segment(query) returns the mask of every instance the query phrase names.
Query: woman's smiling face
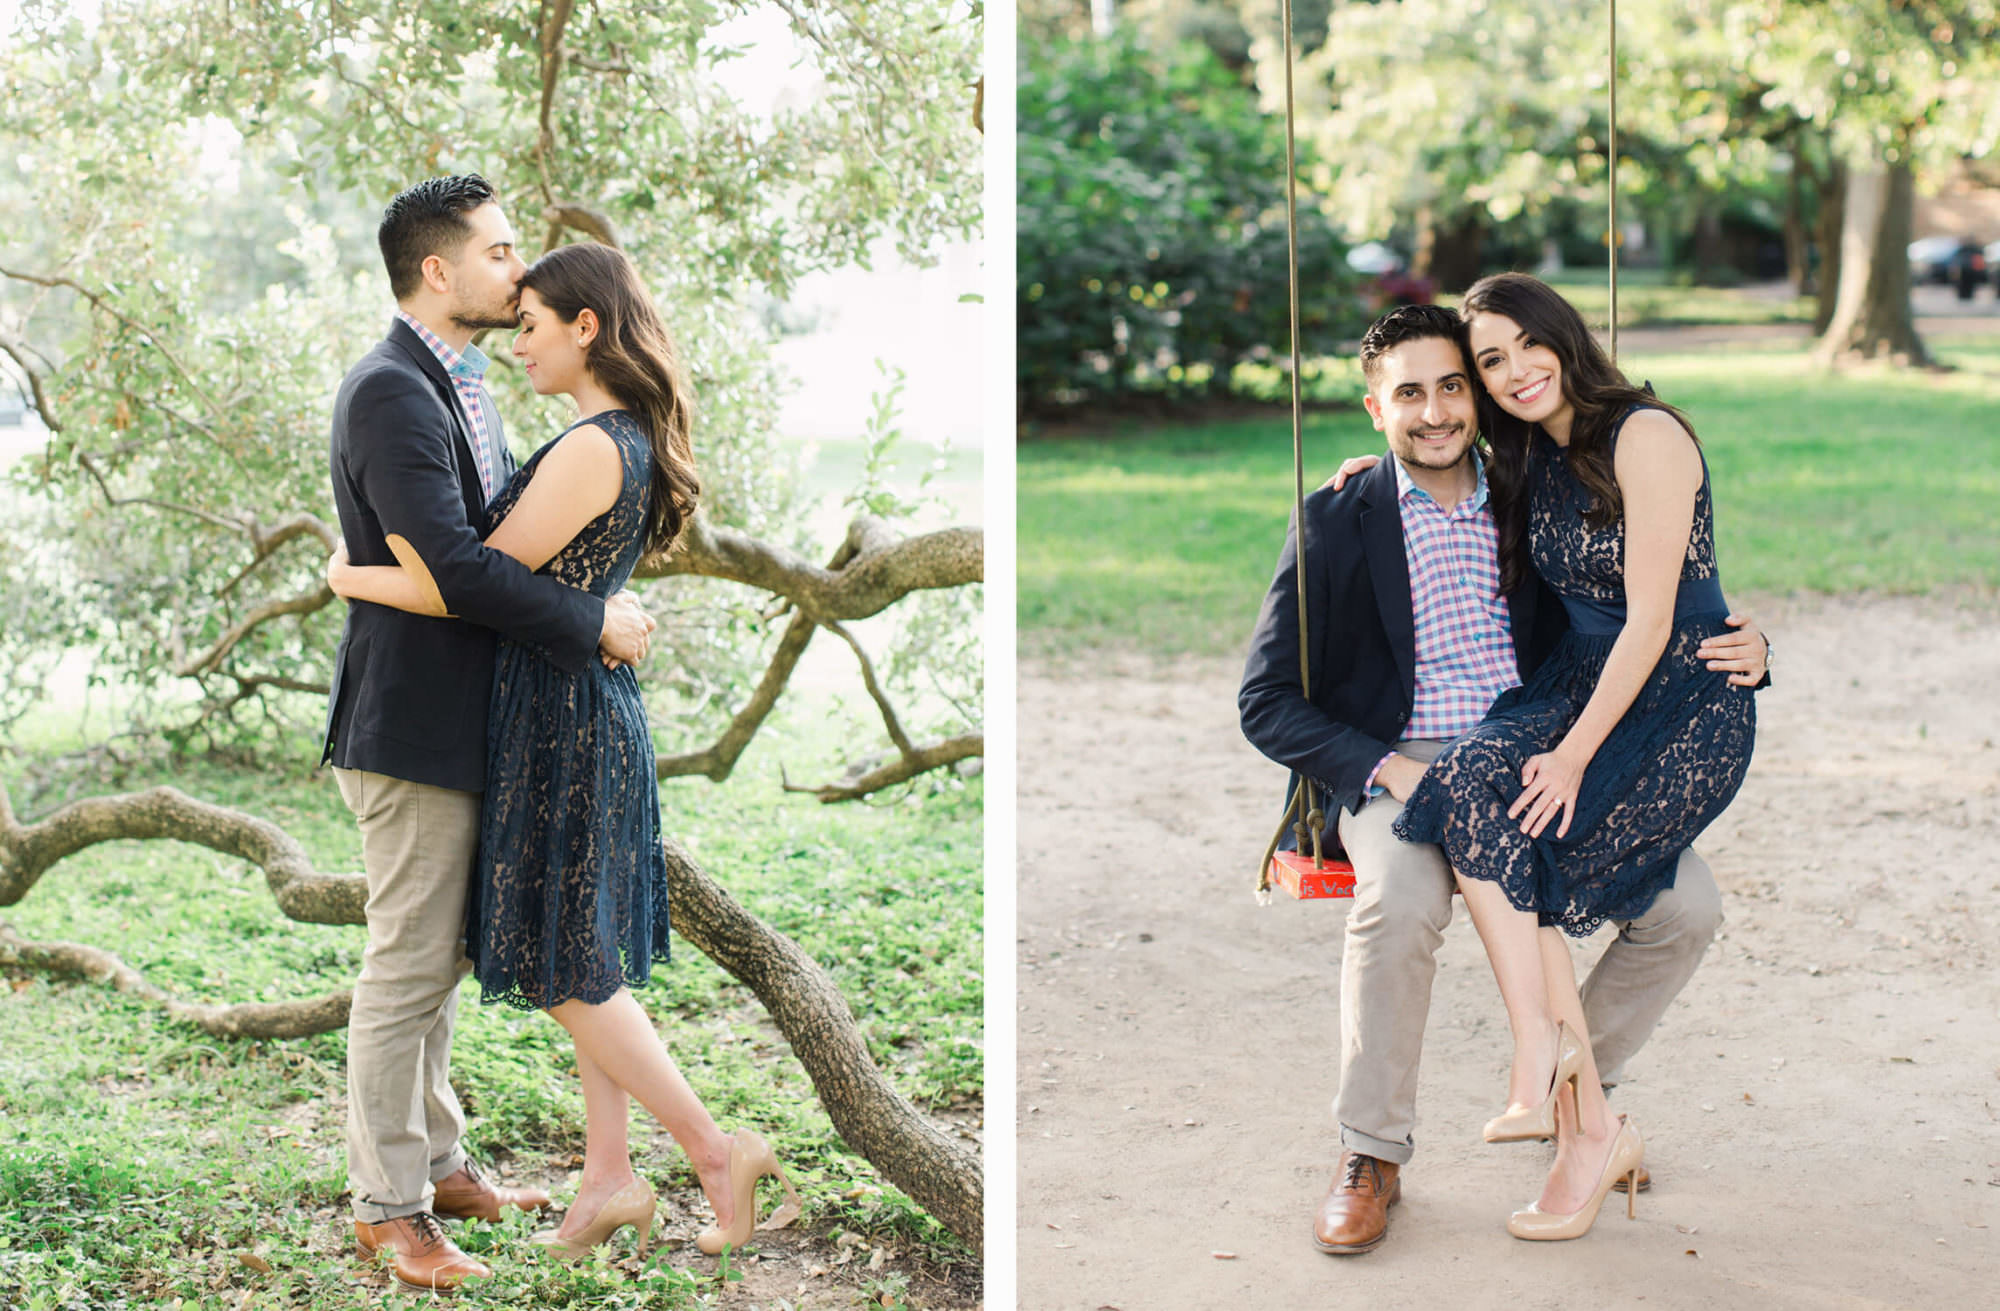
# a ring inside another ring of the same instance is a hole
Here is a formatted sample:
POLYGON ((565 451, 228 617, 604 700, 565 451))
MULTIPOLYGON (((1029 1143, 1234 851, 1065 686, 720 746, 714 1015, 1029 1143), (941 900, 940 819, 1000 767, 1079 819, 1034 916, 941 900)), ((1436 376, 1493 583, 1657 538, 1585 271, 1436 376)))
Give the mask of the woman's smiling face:
POLYGON ((1562 365, 1554 349, 1525 332, 1516 321, 1501 314, 1489 312, 1475 315, 1469 322, 1473 363, 1485 388, 1502 410, 1517 418, 1550 428, 1552 418, 1565 437, 1568 426, 1565 417, 1571 408, 1562 391, 1562 365))

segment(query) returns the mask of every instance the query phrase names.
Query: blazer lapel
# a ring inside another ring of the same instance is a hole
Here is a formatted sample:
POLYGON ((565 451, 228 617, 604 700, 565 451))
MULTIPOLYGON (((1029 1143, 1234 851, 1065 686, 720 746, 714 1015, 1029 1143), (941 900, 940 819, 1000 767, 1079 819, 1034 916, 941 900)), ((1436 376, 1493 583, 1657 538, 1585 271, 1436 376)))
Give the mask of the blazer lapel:
POLYGON ((449 373, 428 346, 399 318, 392 321, 391 337, 417 365, 438 392, 447 412, 455 440, 451 450, 454 470, 467 501, 469 519, 483 509, 484 498, 466 416, 449 373))
POLYGON ((1389 456, 1363 476, 1361 490, 1364 506, 1359 517, 1360 534, 1380 615, 1396 661, 1406 696, 1414 704, 1414 620, 1406 549, 1404 540, 1393 456, 1389 456))

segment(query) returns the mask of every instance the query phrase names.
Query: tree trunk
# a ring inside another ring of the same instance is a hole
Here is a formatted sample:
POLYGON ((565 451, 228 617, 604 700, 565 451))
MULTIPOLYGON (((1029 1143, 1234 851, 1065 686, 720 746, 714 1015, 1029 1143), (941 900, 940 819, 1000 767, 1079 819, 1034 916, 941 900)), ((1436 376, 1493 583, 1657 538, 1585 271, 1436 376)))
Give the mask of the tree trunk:
POLYGON ((1414 218, 1415 232, 1410 272, 1414 277, 1423 278, 1431 277, 1436 253, 1438 234, 1434 208, 1427 203, 1419 207, 1414 218))
POLYGON ((1459 214, 1449 225, 1439 228, 1431 261, 1431 274, 1441 291, 1449 293, 1464 292, 1481 274, 1485 225, 1483 208, 1476 207, 1459 214))
POLYGON ((1792 155, 1792 167, 1789 174, 1782 227, 1788 280, 1796 296, 1810 295, 1812 284, 1812 272, 1810 262, 1810 246, 1804 212, 1804 178, 1802 174, 1805 164, 1801 152, 1795 150, 1792 155))
MULTIPOLYGON (((833 1124, 846 1142, 975 1252, 983 1251, 983 1187, 979 1157, 951 1139, 899 1094, 875 1065, 846 1002, 826 972, 796 944, 744 910, 679 847, 665 841, 673 930, 756 993, 807 1072, 833 1124)), ((301 845, 281 828, 256 816, 195 800, 171 788, 77 801, 32 824, 18 822, 5 786, 0 785, 0 907, 20 902, 50 866, 91 845, 117 839, 167 839, 195 843, 260 865, 280 910, 295 921, 337 924, 364 924, 365 877, 317 872, 301 845)), ((75 943, 28 943, 0 924, 0 962, 88 977, 162 1005, 170 1015, 219 1036, 288 1037, 329 1031, 346 1022, 348 995, 288 1003, 205 1007, 176 1002, 109 953, 75 943)))
POLYGON ((1819 200, 1816 239, 1821 258, 1816 286, 1817 302, 1813 325, 1815 337, 1823 336, 1832 321, 1842 276, 1841 235, 1844 219, 1848 169, 1844 162, 1836 158, 1831 161, 1826 175, 1818 180, 1819 200))
POLYGON ((1702 285, 1715 285, 1723 280, 1723 270, 1726 260, 1721 222, 1720 198, 1712 195, 1703 195, 1697 213, 1694 242, 1695 282, 1702 285))
POLYGON ((1845 357, 1871 359, 1885 356, 1902 365, 1929 365, 1932 361, 1913 324, 1907 250, 1912 226, 1913 178, 1908 162, 1873 159, 1849 168, 1841 236, 1841 283, 1832 318, 1815 349, 1815 359, 1828 364, 1845 357))

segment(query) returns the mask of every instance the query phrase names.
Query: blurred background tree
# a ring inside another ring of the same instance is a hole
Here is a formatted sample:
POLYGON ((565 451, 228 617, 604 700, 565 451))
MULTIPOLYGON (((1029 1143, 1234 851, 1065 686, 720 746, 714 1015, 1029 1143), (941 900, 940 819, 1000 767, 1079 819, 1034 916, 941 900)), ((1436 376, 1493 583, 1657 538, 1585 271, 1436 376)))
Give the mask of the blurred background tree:
MULTIPOLYGON (((1607 232, 1607 5, 1601 1, 1302 0, 1293 10, 1302 195, 1330 240, 1354 250, 1364 279, 1395 265, 1449 293, 1496 269, 1602 270, 1614 238, 1635 277, 1669 285, 1721 287, 1786 279, 1796 295, 1816 295, 1819 356, 1929 360, 1911 322, 1908 247, 1914 194, 1978 176, 2000 136, 2000 9, 1990 0, 1712 0, 1623 7, 1618 15, 1620 233, 1607 232)), ((1153 202, 1198 191, 1194 160, 1164 158, 1161 139, 1254 106, 1271 133, 1282 120, 1284 73, 1277 0, 1138 0, 1095 6, 1083 0, 1032 0, 1022 9, 1023 406, 1044 395, 1079 400, 1093 394, 1072 382, 1049 391, 1029 371, 1029 341, 1054 329, 1026 321, 1027 291, 1092 304, 1075 286, 1129 284, 1127 246, 1151 249, 1148 225, 1162 221, 1153 202), (1134 47, 1153 52, 1153 66, 1192 65, 1191 45, 1206 52, 1212 71, 1203 93, 1234 102, 1190 109, 1197 88, 1185 81, 1143 137, 1121 138, 1095 111, 1090 97, 1166 96, 1167 79, 1134 77, 1134 47), (1044 171, 1061 164, 1085 192, 1115 191, 1121 163, 1153 181, 1157 194, 1104 210, 1116 220, 1081 243, 1069 238, 1075 219, 1040 202, 1059 187, 1044 171), (1038 260, 1047 248, 1066 252, 1065 291, 1053 291, 1038 260), (1086 141, 1094 155, 1043 160, 1070 141, 1086 141)), ((1134 337, 1129 314, 1071 317, 1100 366, 1134 337)), ((1283 357, 1284 323, 1242 329, 1264 340, 1243 354, 1283 357)), ((1254 228, 1210 256, 1217 268, 1256 249, 1254 228)), ((1172 395, 1176 378, 1135 372, 1120 379, 1172 395)), ((1306 304, 1332 305, 1341 293, 1307 280, 1306 304)), ((1284 291, 1257 285, 1255 319, 1267 298, 1282 312, 1284 291)), ((1176 339, 1173 352, 1193 357, 1199 348, 1176 339)))

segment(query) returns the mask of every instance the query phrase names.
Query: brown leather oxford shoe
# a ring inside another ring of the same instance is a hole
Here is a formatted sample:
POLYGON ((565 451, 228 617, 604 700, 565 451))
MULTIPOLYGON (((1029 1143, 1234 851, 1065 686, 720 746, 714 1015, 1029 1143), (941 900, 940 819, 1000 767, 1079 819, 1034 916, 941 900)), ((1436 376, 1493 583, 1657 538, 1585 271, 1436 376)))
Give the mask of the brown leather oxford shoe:
POLYGON ((1388 1210, 1400 1200, 1400 1165, 1350 1151, 1343 1153, 1335 1180, 1315 1215, 1314 1238, 1321 1251, 1342 1255, 1366 1253, 1380 1244, 1386 1236, 1388 1210))
POLYGON ((385 1250, 393 1254, 392 1274, 404 1286, 429 1291, 450 1292, 464 1280, 489 1276, 491 1269, 458 1249, 445 1232, 441 1222, 430 1212, 420 1212, 378 1223, 354 1221, 356 1240, 362 1255, 372 1259, 385 1250))
POLYGON ((460 1169, 434 1185, 433 1211, 439 1216, 456 1219, 478 1218, 498 1224, 502 1207, 511 1206, 526 1210, 538 1210, 550 1206, 550 1195, 542 1189, 504 1187, 493 1184, 469 1159, 460 1169))

